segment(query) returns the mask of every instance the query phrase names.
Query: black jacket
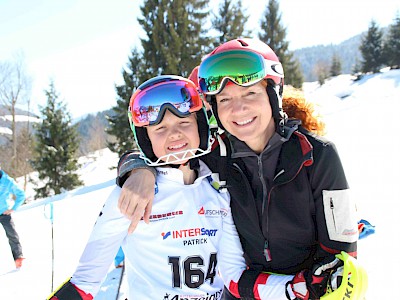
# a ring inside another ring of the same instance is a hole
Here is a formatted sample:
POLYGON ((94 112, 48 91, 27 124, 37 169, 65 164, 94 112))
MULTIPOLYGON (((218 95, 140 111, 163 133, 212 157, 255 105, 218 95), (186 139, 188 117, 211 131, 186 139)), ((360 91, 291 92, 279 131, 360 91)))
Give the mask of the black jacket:
MULTIPOLYGON (((356 240, 358 236, 356 219, 346 220, 349 224, 344 225, 348 230, 345 234, 353 235, 339 241, 329 238, 327 222, 332 225, 330 213, 334 214, 334 208, 324 209, 323 191, 346 191, 348 187, 344 172, 338 155, 335 146, 331 143, 301 129, 290 130, 286 139, 276 140, 259 155, 251 151, 246 151, 247 146, 243 143, 234 139, 232 159, 229 160, 229 167, 227 181, 229 191, 231 195, 231 206, 234 220, 238 230, 244 250, 247 263, 250 267, 260 270, 286 274, 293 274, 305 268, 311 268, 314 263, 342 250, 356 256, 356 240)), ((355 206, 350 203, 340 203, 342 209, 355 210, 355 206)), ((354 217, 355 213, 351 211, 350 216, 354 217)))

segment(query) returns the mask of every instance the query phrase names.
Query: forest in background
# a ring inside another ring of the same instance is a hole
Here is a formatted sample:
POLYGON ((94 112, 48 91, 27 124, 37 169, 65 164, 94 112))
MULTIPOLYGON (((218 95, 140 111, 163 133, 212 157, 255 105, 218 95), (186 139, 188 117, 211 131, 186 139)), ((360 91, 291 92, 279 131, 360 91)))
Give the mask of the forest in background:
POLYGON ((285 69, 285 83, 300 88, 304 81, 317 81, 322 85, 327 78, 343 73, 350 73, 359 76, 366 73, 376 73, 384 66, 399 68, 400 17, 396 16, 392 25, 385 32, 373 20, 365 32, 338 45, 317 46, 291 51, 286 36, 286 29, 282 24, 278 0, 271 0, 266 4, 265 12, 260 21, 260 29, 257 35, 244 29, 249 16, 245 14, 241 1, 221 0, 218 12, 207 12, 208 0, 197 1, 193 0, 180 1, 166 0, 163 1, 146 1, 141 7, 141 15, 137 19, 148 37, 141 39, 141 46, 133 48, 122 71, 124 83, 116 86, 116 105, 109 110, 89 115, 77 122, 72 121, 65 103, 60 100, 55 83, 51 79, 45 94, 47 105, 40 108, 39 122, 17 122, 16 117, 21 112, 16 109, 24 103, 30 116, 29 76, 25 73, 22 61, 8 62, 0 62, 0 103, 12 118, 2 118, 11 133, 2 134, 0 145, 0 162, 3 169, 14 177, 25 175, 34 170, 39 172, 39 177, 45 185, 37 188, 37 195, 41 197, 53 195, 65 190, 69 190, 81 184, 75 173, 77 169, 77 157, 106 146, 120 155, 129 149, 135 148, 126 113, 130 96, 139 84, 151 77, 163 74, 180 74, 186 77, 200 61, 202 57, 217 45, 237 37, 255 37, 265 42, 276 52, 285 69), (205 28, 204 24, 210 24, 210 28, 205 28))

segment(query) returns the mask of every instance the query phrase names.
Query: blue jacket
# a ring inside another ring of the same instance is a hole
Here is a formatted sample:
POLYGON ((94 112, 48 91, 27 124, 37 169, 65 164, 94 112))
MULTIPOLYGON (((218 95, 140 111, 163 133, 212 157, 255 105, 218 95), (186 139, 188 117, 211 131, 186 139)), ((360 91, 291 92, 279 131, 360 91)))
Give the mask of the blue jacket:
POLYGON ((24 202, 25 198, 25 194, 23 190, 19 187, 13 179, 7 175, 4 171, 0 170, 1 177, 0 180, 0 215, 4 213, 6 210, 10 209, 10 199, 11 194, 15 195, 16 197, 14 204, 11 208, 14 211, 18 209, 20 205, 24 202))

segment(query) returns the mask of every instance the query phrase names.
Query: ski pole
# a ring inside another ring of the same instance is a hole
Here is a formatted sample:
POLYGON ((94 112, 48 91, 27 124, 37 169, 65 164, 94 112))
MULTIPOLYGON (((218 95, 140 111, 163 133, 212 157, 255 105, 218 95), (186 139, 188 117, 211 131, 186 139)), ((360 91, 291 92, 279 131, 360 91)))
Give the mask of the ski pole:
MULTIPOLYGON (((47 204, 51 205, 50 206, 50 213, 49 217, 46 213, 46 210, 44 213, 46 218, 50 220, 51 224, 51 232, 52 250, 52 266, 51 285, 51 293, 53 292, 54 284, 54 227, 53 223, 54 219, 53 210, 53 203, 51 202, 47 204)), ((45 209, 47 205, 46 203, 45 207, 45 209)))
POLYGON ((124 258, 121 272, 120 280, 119 281, 117 293, 116 298, 116 300, 119 300, 120 291, 123 279, 123 278, 125 271, 125 260, 124 258))

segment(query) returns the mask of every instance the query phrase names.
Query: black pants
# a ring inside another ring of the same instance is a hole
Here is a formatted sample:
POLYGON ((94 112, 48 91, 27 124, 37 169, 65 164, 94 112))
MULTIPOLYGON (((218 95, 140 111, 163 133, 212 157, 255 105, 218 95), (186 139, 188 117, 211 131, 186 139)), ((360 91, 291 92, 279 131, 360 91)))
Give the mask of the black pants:
POLYGON ((19 241, 19 237, 15 229, 15 226, 13 221, 11 217, 11 215, 7 215, 4 214, 0 215, 0 222, 2 225, 6 233, 12 253, 14 260, 18 258, 23 257, 21 245, 19 241))

